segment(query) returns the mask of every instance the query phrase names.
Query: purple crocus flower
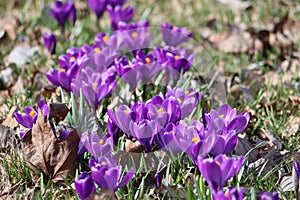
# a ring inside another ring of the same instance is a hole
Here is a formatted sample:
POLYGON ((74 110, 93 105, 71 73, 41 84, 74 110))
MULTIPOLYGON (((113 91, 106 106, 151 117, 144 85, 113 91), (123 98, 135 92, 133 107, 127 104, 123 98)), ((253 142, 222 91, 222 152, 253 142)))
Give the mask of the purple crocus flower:
POLYGON ((113 8, 119 5, 120 6, 124 5, 127 0, 107 0, 107 4, 112 6, 113 8))
POLYGON ((14 116, 18 123, 27 128, 32 128, 33 124, 35 124, 35 123, 37 119, 37 113, 35 109, 31 107, 27 106, 25 106, 24 111, 26 113, 22 114, 18 113, 20 112, 16 112, 15 111, 14 116))
POLYGON ((201 91, 200 93, 195 91, 191 88, 184 90, 181 89, 176 87, 172 89, 169 86, 167 89, 166 98, 172 97, 176 98, 176 99, 180 105, 181 113, 181 119, 183 119, 191 114, 192 112, 199 102, 202 96, 202 95, 201 91))
POLYGON ((156 173, 155 177, 156 183, 157 188, 158 187, 162 185, 162 179, 159 173, 156 173))
POLYGON ((88 151, 89 151, 94 158, 98 159, 102 157, 108 157, 112 152, 112 147, 113 143, 112 142, 112 138, 105 135, 101 138, 99 137, 97 133, 89 134, 88 132, 84 132, 81 137, 81 141, 84 145, 87 150, 88 151))
POLYGON ((59 25, 63 27, 65 24, 68 18, 69 18, 72 23, 74 24, 76 20, 76 9, 74 3, 71 1, 66 2, 64 3, 61 1, 56 1, 51 7, 51 12, 53 17, 58 21, 59 25))
POLYGON ((224 192, 223 190, 218 190, 220 191, 214 192, 212 194, 212 199, 215 200, 243 200, 243 192, 241 187, 238 191, 235 187, 232 187, 230 188, 224 192))
MULTIPOLYGON (((147 101, 148 114, 151 119, 154 119, 160 122, 161 126, 165 126, 167 123, 171 122, 175 123, 180 120, 181 112, 180 105, 178 101, 174 98, 168 98, 164 99, 160 102, 156 102, 152 101, 152 98, 148 103, 147 101)), ((159 99, 157 98, 159 97, 155 97, 155 100, 159 99)))
POLYGON ((197 163, 197 159, 200 157, 201 158, 206 157, 208 153, 209 153, 215 142, 215 140, 214 135, 205 135, 204 128, 202 124, 194 122, 190 125, 192 126, 187 126, 185 122, 181 120, 176 127, 177 131, 176 130, 177 134, 174 134, 174 141, 175 145, 179 147, 182 151, 189 155, 189 156, 194 163, 197 163))
POLYGON ((154 136, 160 129, 160 126, 158 121, 156 120, 150 120, 144 119, 140 121, 136 123, 136 122, 131 121, 129 126, 131 135, 135 138, 144 146, 150 151, 151 150, 153 146, 153 142, 154 136))
POLYGON ((229 105, 225 104, 219 107, 217 111, 212 109, 209 114, 205 114, 205 120, 207 124, 208 129, 212 128, 216 130, 220 130, 226 132, 230 131, 231 130, 235 130, 237 134, 240 133, 246 129, 250 117, 248 112, 244 112, 239 115, 237 115, 236 109, 231 109, 229 105))
POLYGON ((142 50, 138 50, 136 53, 136 58, 135 56, 134 63, 136 64, 141 77, 141 79, 143 84, 147 84, 150 79, 156 74, 160 72, 162 70, 161 65, 157 64, 153 54, 152 53, 144 54, 142 50))
POLYGON ((122 170, 122 166, 109 166, 99 162, 90 162, 90 164, 91 174, 93 179, 101 189, 107 188, 115 191, 119 188, 123 186, 127 183, 133 178, 134 174, 134 170, 132 167, 125 176, 121 179, 122 170))
POLYGON ((184 73, 188 70, 189 70, 192 65, 194 60, 194 56, 192 52, 188 51, 186 48, 178 49, 180 48, 168 47, 163 48, 159 47, 155 47, 154 50, 154 54, 156 58, 158 63, 163 66, 166 71, 167 83, 172 77, 174 81, 178 79, 181 72, 184 73))
POLYGON ((272 194, 268 192, 263 192, 260 197, 261 200, 278 200, 279 198, 278 194, 279 193, 275 192, 272 194))
POLYGON ((127 8, 122 9, 122 7, 118 5, 115 7, 114 8, 110 5, 108 5, 107 8, 110 18, 111 22, 111 26, 112 30, 117 30, 119 22, 123 22, 127 23, 128 22, 133 18, 134 12, 134 8, 130 6, 126 7, 127 8))
POLYGON ((40 100, 38 104, 38 106, 40 109, 42 113, 45 117, 47 117, 48 120, 50 112, 50 111, 48 106, 46 102, 44 100, 40 100))
POLYGON ((55 54, 56 50, 56 45, 57 41, 55 35, 51 33, 44 33, 43 38, 45 48, 51 53, 49 54, 55 54))
POLYGON ((135 53, 137 51, 136 50, 148 48, 149 45, 151 41, 151 33, 148 31, 149 23, 148 21, 139 21, 129 24, 128 24, 124 22, 119 22, 118 25, 118 31, 115 32, 115 36, 119 38, 121 38, 122 42, 124 45, 122 50, 135 53))
POLYGON ((295 160, 293 160, 293 169, 296 175, 298 180, 300 180, 300 164, 295 160))
POLYGON ((115 59, 114 64, 117 74, 127 83, 128 83, 130 87, 132 90, 136 88, 139 80, 140 80, 141 76, 137 67, 137 65, 131 62, 125 57, 122 57, 115 59))
POLYGON ((108 115, 109 117, 115 125, 117 125, 126 135, 128 138, 130 135, 130 130, 129 125, 131 120, 136 121, 138 117, 138 116, 135 111, 134 113, 128 106, 124 105, 122 105, 116 110, 115 115, 112 110, 108 109, 108 115))
POLYGON ((20 138, 23 139, 25 136, 27 132, 28 131, 23 130, 22 129, 19 133, 20 138))
POLYGON ((116 85, 116 79, 113 67, 102 72, 101 74, 96 72, 96 71, 89 67, 87 67, 82 69, 80 74, 74 80, 71 85, 73 93, 78 96, 80 95, 80 88, 82 88, 82 91, 85 99, 89 106, 93 108, 97 109, 103 99, 110 94, 114 89, 116 85))
POLYGON ((236 145, 238 141, 238 137, 235 131, 236 130, 232 130, 227 133, 223 134, 222 135, 221 131, 208 130, 207 132, 208 132, 207 134, 211 135, 215 135, 216 139, 216 142, 212 149, 211 148, 210 154, 214 155, 215 156, 222 154, 228 154, 232 152, 236 146, 236 145))
POLYGON ((107 0, 88 0, 88 4, 89 8, 93 11, 98 19, 101 17, 106 9, 107 4, 107 0))
POLYGON ((96 190, 94 183, 91 176, 86 172, 82 172, 80 176, 75 180, 75 187, 77 194, 79 198, 85 200, 83 199, 88 199, 90 197, 91 193, 95 192, 96 190))
POLYGON ((243 157, 240 157, 237 161, 233 158, 229 158, 225 155, 219 155, 213 159, 211 158, 201 159, 203 158, 198 158, 197 163, 197 165, 198 169, 209 185, 211 189, 215 192, 222 189, 222 188, 227 181, 235 175, 237 174, 241 167, 243 163, 243 157))
POLYGON ((111 138, 112 137, 114 144, 115 145, 117 145, 120 137, 123 135, 120 129, 113 120, 109 117, 108 120, 107 124, 108 130, 108 134, 111 138))
POLYGON ((57 86, 60 86, 69 93, 71 90, 71 81, 76 77, 79 67, 79 65, 75 64, 70 67, 66 66, 59 69, 53 69, 49 72, 46 73, 46 76, 51 83, 57 86))
POLYGON ((177 46, 182 43, 188 41, 188 40, 193 34, 192 32, 188 33, 188 31, 186 27, 179 28, 172 25, 166 22, 161 25, 161 32, 163 36, 163 38, 166 44, 170 46, 177 46))

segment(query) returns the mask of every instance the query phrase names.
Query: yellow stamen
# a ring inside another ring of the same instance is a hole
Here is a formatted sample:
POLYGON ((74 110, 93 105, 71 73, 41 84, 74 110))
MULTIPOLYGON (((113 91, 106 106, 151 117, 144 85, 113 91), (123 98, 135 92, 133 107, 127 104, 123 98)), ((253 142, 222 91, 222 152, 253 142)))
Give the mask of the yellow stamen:
POLYGON ((134 32, 131 34, 132 38, 136 39, 138 36, 139 35, 135 32, 134 32))
POLYGON ((109 37, 107 36, 105 36, 102 38, 104 42, 107 42, 109 39, 109 37))
POLYGON ((222 118, 223 119, 225 117, 224 114, 222 114, 218 116, 220 117, 218 118, 222 118))
POLYGON ((191 140, 195 143, 197 143, 199 140, 199 138, 195 137, 191 140))
POLYGON ((96 53, 100 53, 101 51, 101 49, 99 48, 95 48, 94 51, 96 53))
POLYGON ((34 117, 35 113, 33 110, 28 114, 32 117, 34 117))
POLYGON ((106 163, 107 162, 103 161, 102 160, 101 165, 106 165, 106 163))
POLYGON ((104 143, 104 140, 102 139, 100 139, 99 144, 101 147, 104 143))
POLYGON ((168 133, 173 134, 174 134, 174 131, 172 130, 168 133))
POLYGON ((70 59, 70 61, 75 61, 76 59, 76 57, 72 56, 70 59))
POLYGON ((163 108, 161 108, 157 110, 157 113, 160 114, 164 111, 163 108))
POLYGON ((177 98, 178 103, 181 104, 182 102, 183 101, 179 98, 177 98))
POLYGON ((178 54, 177 56, 176 54, 174 57, 175 60, 178 60, 179 58, 178 54))
POLYGON ((190 93, 189 90, 185 90, 185 94, 188 95, 190 93))
POLYGON ((216 164, 219 166, 222 164, 218 161, 216 161, 216 164))
POLYGON ((224 195, 227 199, 229 196, 229 194, 227 190, 224 195))
POLYGON ((124 110, 124 112, 126 115, 130 112, 128 110, 124 110))
POLYGON ((149 64, 151 62, 150 58, 146 57, 148 58, 145 58, 146 63, 149 64))
POLYGON ((59 70, 62 72, 66 72, 66 69, 62 68, 59 70))
POLYGON ((92 85, 94 90, 95 90, 96 92, 97 88, 98 83, 93 83, 92 85))
POLYGON ((135 67, 134 66, 132 63, 128 66, 131 68, 135 67))

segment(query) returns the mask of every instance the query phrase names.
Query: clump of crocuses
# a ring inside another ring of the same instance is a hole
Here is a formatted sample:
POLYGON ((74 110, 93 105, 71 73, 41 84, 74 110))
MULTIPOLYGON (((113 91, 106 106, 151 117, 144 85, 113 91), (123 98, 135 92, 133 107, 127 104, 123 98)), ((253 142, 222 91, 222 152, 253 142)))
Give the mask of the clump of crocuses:
POLYGON ((113 145, 112 138, 106 135, 100 138, 97 133, 89 134, 89 132, 85 132, 82 136, 81 141, 84 145, 87 150, 91 153, 93 157, 89 161, 89 167, 91 171, 91 174, 84 172, 75 180, 75 188, 79 198, 84 199, 88 198, 95 190, 95 184, 102 189, 110 189, 114 191, 128 183, 132 179, 134 175, 134 169, 130 168, 126 175, 122 176, 122 166, 117 165, 117 163, 112 153, 113 151, 112 147, 113 145))

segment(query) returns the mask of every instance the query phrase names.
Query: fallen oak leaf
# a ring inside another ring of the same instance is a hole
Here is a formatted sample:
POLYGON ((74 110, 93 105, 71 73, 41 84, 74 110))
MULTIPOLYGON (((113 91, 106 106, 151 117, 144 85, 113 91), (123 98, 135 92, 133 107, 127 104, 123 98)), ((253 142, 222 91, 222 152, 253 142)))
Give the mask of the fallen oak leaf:
MULTIPOLYGON (((38 117, 36 122, 33 126, 32 130, 26 133, 24 137, 21 141, 24 154, 25 160, 28 166, 37 174, 41 171, 45 176, 46 181, 50 179, 55 183, 60 185, 64 185, 65 181, 69 181, 75 176, 76 166, 76 162, 79 140, 80 140, 76 131, 71 132, 64 140, 58 138, 54 135, 49 122, 42 114, 40 110, 38 110, 38 117)), ((36 178, 33 173, 33 178, 36 178)))
POLYGON ((63 121, 67 115, 69 111, 69 108, 65 105, 67 104, 61 103, 51 103, 50 106, 50 112, 49 117, 52 118, 52 116, 57 124, 59 121, 63 121))

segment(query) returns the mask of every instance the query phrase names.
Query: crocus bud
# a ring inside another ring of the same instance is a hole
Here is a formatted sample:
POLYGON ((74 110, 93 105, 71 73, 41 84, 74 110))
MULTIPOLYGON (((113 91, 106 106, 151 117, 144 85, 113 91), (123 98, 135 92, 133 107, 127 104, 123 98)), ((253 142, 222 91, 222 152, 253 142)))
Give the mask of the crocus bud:
POLYGON ((69 2, 64 3, 60 1, 57 1, 52 5, 51 10, 52 16, 58 21, 59 25, 63 27, 65 24, 68 18, 69 18, 72 23, 74 24, 76 20, 76 9, 74 3, 71 1, 67 1, 69 2))
POLYGON ((80 199, 85 199, 89 198, 90 194, 93 192, 95 192, 95 186, 91 176, 86 172, 83 172, 75 181, 75 188, 78 195, 80 199))
POLYGON ((51 53, 49 54, 55 54, 56 50, 56 45, 57 41, 55 35, 51 33, 50 34, 48 33, 44 33, 43 37, 44 43, 45 48, 51 53))

